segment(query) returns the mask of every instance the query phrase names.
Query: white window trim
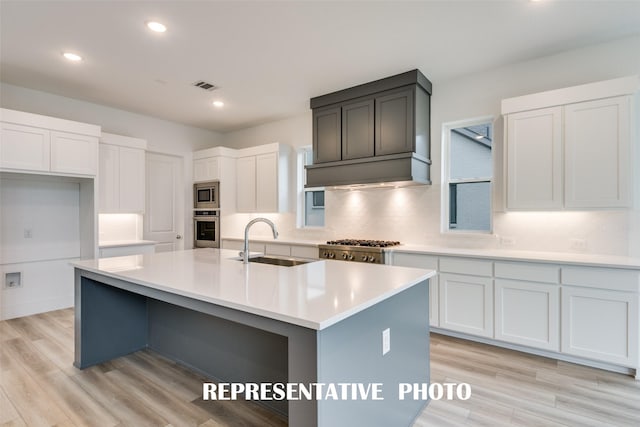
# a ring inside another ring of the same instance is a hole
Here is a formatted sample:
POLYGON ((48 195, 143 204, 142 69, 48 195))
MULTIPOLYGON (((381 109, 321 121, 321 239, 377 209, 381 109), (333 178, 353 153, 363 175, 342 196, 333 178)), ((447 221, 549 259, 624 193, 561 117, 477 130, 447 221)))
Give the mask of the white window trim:
POLYGON ((493 116, 483 116, 474 118, 445 123, 442 126, 442 139, 441 162, 442 166, 441 175, 441 233, 448 234, 462 235, 466 234, 475 236, 480 235, 493 235, 493 230, 494 210, 493 205, 495 181, 496 149, 492 146, 492 156, 493 176, 489 178, 455 179, 450 180, 450 169, 451 131, 457 128, 491 123, 495 134, 495 125, 493 116), (490 180, 490 194, 491 206, 489 230, 458 230, 449 228, 450 204, 449 183, 458 183, 482 182, 490 180))
POLYGON ((310 146, 306 146, 304 147, 299 147, 297 150, 296 160, 297 180, 298 185, 297 190, 297 204, 296 227, 299 229, 304 229, 321 230, 325 228, 325 226, 309 226, 305 224, 305 196, 306 192, 315 191, 325 191, 325 187, 313 187, 305 188, 306 178, 304 164, 305 166, 305 155, 312 150, 310 146))

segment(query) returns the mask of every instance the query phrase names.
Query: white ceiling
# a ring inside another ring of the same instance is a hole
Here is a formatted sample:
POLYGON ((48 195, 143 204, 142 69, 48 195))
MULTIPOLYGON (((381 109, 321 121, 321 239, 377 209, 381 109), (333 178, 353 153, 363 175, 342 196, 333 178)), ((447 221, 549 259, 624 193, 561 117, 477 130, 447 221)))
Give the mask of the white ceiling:
POLYGON ((0 1, 0 78, 4 82, 154 116, 194 126, 224 132, 308 111, 309 98, 419 67, 434 84, 466 74, 640 33, 640 1, 424 1, 283 1, 88 1, 0 1), (169 27, 165 34, 150 33, 143 23, 157 19, 169 27), (69 63, 60 56, 64 50, 76 51, 86 59, 80 64, 69 63), (200 78, 221 87, 212 93, 189 86, 200 78), (216 110, 210 103, 219 97, 227 106, 216 110))

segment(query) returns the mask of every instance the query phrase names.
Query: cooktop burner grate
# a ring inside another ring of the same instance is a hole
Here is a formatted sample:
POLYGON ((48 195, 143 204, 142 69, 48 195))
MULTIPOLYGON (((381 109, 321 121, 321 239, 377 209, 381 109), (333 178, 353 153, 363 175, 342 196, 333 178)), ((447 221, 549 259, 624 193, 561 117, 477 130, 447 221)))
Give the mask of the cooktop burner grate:
POLYGON ((369 247, 378 247, 382 248, 400 245, 400 242, 396 241, 374 240, 350 239, 341 239, 335 240, 327 241, 327 245, 354 246, 369 247))

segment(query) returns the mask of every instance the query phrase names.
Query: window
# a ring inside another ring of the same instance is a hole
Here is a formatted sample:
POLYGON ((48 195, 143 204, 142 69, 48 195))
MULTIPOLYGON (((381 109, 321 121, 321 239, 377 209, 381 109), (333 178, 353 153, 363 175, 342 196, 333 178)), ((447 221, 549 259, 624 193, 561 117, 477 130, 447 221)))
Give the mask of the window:
POLYGON ((443 174, 443 221, 445 221, 445 230, 481 232, 491 232, 492 192, 492 174, 493 170, 492 151, 493 130, 491 117, 478 120, 473 120, 444 125, 444 138, 443 147, 444 163, 443 174))
POLYGON ((298 223, 300 227, 324 227, 325 213, 325 196, 324 188, 305 188, 306 178, 306 173, 304 166, 312 163, 313 152, 311 146, 302 147, 298 152, 298 169, 299 195, 298 223))

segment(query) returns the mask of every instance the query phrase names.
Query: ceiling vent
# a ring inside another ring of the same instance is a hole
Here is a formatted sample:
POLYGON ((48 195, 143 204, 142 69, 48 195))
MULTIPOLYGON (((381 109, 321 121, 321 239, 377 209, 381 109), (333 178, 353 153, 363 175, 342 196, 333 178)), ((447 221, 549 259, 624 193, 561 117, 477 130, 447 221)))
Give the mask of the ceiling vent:
POLYGON ((219 88, 213 84, 209 83, 205 81, 200 80, 193 83, 193 87, 197 87, 210 92, 215 90, 219 88))

